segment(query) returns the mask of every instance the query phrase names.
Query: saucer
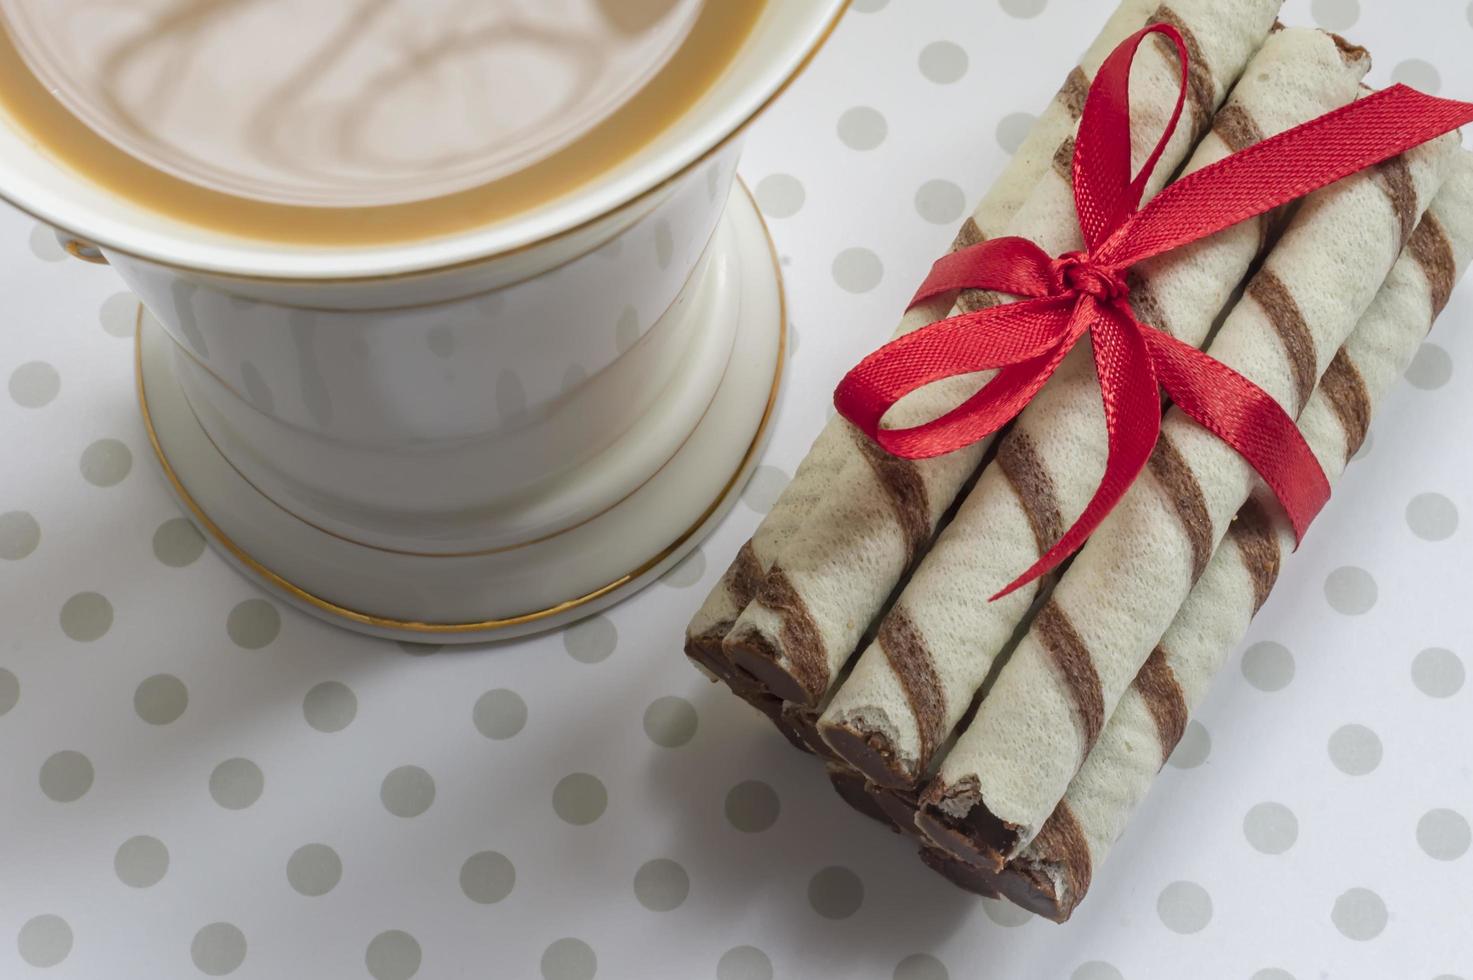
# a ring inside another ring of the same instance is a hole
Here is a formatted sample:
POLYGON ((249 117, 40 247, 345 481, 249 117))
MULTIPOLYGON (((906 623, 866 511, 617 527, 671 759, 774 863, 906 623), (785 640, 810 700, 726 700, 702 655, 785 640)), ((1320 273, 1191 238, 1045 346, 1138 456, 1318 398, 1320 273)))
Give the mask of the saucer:
POLYGON ((286 601, 313 615, 373 636, 431 643, 472 643, 512 638, 558 627, 607 608, 658 578, 695 548, 730 509, 758 459, 769 432, 784 362, 786 315, 781 274, 767 229, 750 195, 740 185, 734 189, 690 303, 667 315, 689 318, 688 329, 713 331, 732 338, 721 380, 690 436, 654 475, 611 508, 578 525, 524 545, 476 555, 434 556, 391 551, 348 540, 298 519, 248 483, 210 441, 174 376, 175 346, 151 315, 141 310, 137 343, 138 395, 150 441, 171 490, 218 551, 238 568, 286 601))

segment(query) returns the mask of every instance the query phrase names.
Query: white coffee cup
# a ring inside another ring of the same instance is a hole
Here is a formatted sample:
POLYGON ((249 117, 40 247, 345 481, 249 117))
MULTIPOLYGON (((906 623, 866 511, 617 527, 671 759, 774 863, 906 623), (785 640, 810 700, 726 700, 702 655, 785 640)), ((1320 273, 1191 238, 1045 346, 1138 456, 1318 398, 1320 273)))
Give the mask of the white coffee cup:
POLYGON ((557 202, 511 220, 443 239, 366 248, 329 249, 240 239, 162 217, 58 166, 13 125, 0 125, 0 195, 58 230, 73 252, 104 257, 140 297, 139 381, 146 421, 170 484, 222 552, 296 604, 365 632, 437 642, 474 641, 550 627, 603 607, 662 573, 699 542, 756 462, 780 371, 784 317, 778 273, 760 219, 744 189, 732 189, 742 129, 794 79, 832 30, 848 0, 772 0, 728 71, 694 109, 642 150, 557 202))

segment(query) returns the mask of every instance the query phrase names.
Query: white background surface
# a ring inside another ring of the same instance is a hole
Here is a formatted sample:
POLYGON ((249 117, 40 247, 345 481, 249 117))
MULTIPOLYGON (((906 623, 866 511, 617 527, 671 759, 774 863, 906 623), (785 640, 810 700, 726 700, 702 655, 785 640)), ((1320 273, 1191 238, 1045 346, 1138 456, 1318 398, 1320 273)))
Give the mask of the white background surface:
MULTIPOLYGON (((130 305, 110 271, 65 260, 49 234, 16 212, 0 211, 0 379, 0 663, 0 977, 185 978, 233 967, 234 978, 837 978, 1238 978, 1260 980, 1473 977, 1468 819, 1473 817, 1473 688, 1462 682, 1471 647, 1468 417, 1473 405, 1473 292, 1462 288, 1403 386, 1373 425, 1371 445, 1313 531, 1205 708, 1072 923, 1062 928, 963 894, 919 865, 910 846, 846 809, 812 760, 794 753, 755 713, 700 678, 678 653, 683 623, 795 467, 828 412, 828 393, 846 366, 887 337, 902 304, 1025 127, 1106 15, 1106 3, 1081 0, 857 0, 828 50, 751 136, 743 173, 760 195, 786 263, 797 344, 773 443, 742 504, 695 556, 641 596, 574 630, 500 648, 416 650, 355 637, 268 602, 183 529, 152 463, 133 399, 130 305), (597 778, 608 804, 593 822, 586 794, 554 788, 577 772, 597 778), (309 843, 332 848, 341 877, 324 870, 293 854, 309 843)), ((1473 98, 1473 12, 1463 0, 1292 0, 1284 19, 1342 29, 1374 50, 1376 84, 1395 77, 1473 98)))

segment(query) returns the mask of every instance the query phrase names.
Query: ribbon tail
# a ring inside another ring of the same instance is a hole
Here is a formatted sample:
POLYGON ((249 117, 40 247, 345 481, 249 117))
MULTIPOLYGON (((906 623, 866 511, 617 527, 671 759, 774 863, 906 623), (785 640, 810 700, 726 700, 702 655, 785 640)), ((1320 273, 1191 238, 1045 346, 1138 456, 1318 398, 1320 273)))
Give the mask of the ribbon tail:
POLYGON ((1092 331, 1095 364, 1101 387, 1108 440, 1108 455, 1101 483, 1078 519, 1050 549, 1022 575, 991 598, 999 599, 1049 573, 1080 548, 1118 503, 1147 464, 1158 437, 1161 418, 1160 396, 1152 360, 1138 324, 1123 309, 1097 306, 1100 316, 1092 331))
POLYGON ((1293 418, 1274 399, 1246 377, 1200 351, 1153 329, 1147 337, 1163 386, 1180 409, 1235 450, 1257 472, 1279 500, 1289 518, 1298 542, 1331 495, 1329 482, 1293 418))

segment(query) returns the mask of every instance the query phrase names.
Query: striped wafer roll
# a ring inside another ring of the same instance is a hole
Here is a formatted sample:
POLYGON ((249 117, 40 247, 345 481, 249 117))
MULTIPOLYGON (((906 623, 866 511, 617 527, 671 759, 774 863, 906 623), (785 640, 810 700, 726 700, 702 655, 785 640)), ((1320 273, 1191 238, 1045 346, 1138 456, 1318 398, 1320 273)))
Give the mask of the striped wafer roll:
MULTIPOLYGON (((1253 485, 1254 471, 1225 443, 1175 409, 1167 414, 1151 464, 1076 557, 1040 611, 927 790, 920 819, 926 834, 961 857, 1000 868, 1038 833, 1097 739, 1101 728, 1175 616, 1253 485)), ((1366 312, 1456 156, 1457 138, 1450 135, 1308 197, 1210 346, 1212 355, 1253 381, 1297 418, 1334 355, 1366 312)))
MULTIPOLYGON (((752 686, 726 662, 719 645, 742 610, 753 599, 774 560, 816 502, 834 489, 837 474, 854 453, 847 424, 836 418, 826 425, 792 480, 695 615, 687 628, 686 649, 689 656, 710 674, 737 687, 752 686)), ((1003 234, 1063 145, 1071 136, 1081 114, 1090 82, 1104 59, 1121 41, 1142 27, 1160 0, 1123 0, 1051 103, 1030 130, 1020 148, 953 241, 953 250, 1003 234)), ((944 295, 905 313, 894 335, 898 337, 946 316, 957 297, 944 295)))
MULTIPOLYGON (((948 732, 958 723, 1043 585, 1039 582, 994 602, 983 601, 1046 552, 1084 509, 1103 475, 1107 443, 1099 384, 1086 350, 1075 352, 1004 437, 996 457, 923 561, 823 715, 819 731, 835 750, 874 782, 887 786, 916 786, 948 732)), ((1254 58, 1186 168, 1192 171, 1353 101, 1370 60, 1364 51, 1314 29, 1285 29, 1271 36, 1254 58)), ((1181 340, 1199 347, 1259 252, 1270 219, 1266 216, 1140 266, 1133 278, 1131 299, 1139 316, 1181 340)))
MULTIPOLYGON (((1093 872, 1105 858, 1181 736, 1190 713, 1202 702, 1213 678, 1242 639, 1295 544, 1291 526, 1274 498, 1260 488, 1242 509, 1180 611, 1101 732, 1100 738, 1040 833, 994 882, 1012 901, 1058 922, 1067 919, 1087 891, 1093 872)), ((1361 444, 1374 409, 1410 363, 1429 325, 1439 314, 1473 254, 1473 154, 1463 153, 1368 311, 1337 355, 1299 419, 1299 428, 1333 482, 1361 444)))
MULTIPOLYGON (((986 455, 990 439, 935 460, 909 461, 892 457, 850 428, 856 458, 844 470, 837 488, 809 513, 767 575, 766 582, 728 634, 723 647, 729 658, 782 698, 810 705, 819 704, 913 560, 927 547, 940 519, 986 455)), ((1157 192, 1186 157, 1248 61, 1272 28, 1280 0, 1176 0, 1153 15, 1178 27, 1193 52, 1188 121, 1174 131, 1147 194, 1157 192)), ((1053 255, 1083 248, 1072 189, 1072 141, 1068 141, 1011 224, 1008 233, 1029 238, 1053 255)), ((1159 36, 1140 49, 1131 79, 1132 140, 1142 159, 1165 130, 1178 98, 1181 71, 1174 46, 1159 36)), ((946 380, 920 390, 901 402, 889 416, 896 425, 912 425, 941 415, 975 393, 984 381, 973 376, 946 380)), ((966 296, 953 308, 959 313, 1000 302, 999 297, 966 296)))

